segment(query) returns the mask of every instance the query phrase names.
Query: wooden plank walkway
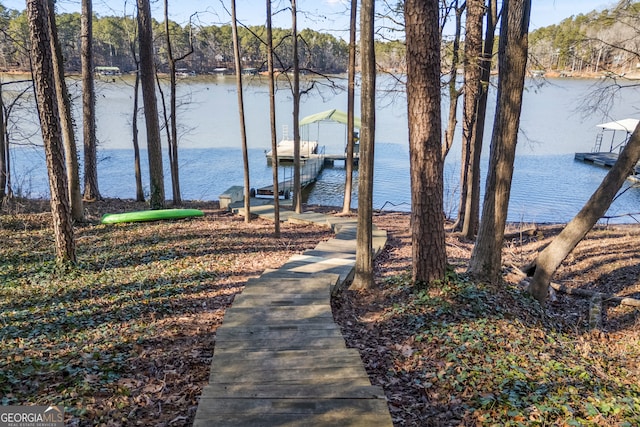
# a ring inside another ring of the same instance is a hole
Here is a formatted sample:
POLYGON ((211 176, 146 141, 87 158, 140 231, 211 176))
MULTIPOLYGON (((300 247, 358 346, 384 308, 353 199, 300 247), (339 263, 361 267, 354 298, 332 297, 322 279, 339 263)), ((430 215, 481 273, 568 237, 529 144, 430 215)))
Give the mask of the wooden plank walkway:
MULTIPOLYGON (((258 278, 248 280, 243 292, 235 298, 233 305, 226 311, 223 323, 217 330, 215 349, 208 386, 204 387, 193 426, 306 426, 380 426, 389 427, 393 425, 383 390, 371 384, 357 350, 347 348, 339 326, 334 322, 330 302, 331 292, 353 276, 355 261, 355 224, 353 219, 337 218, 311 212, 300 214, 281 210, 281 220, 320 224, 333 228, 335 237, 300 255, 294 255, 280 269, 267 271, 258 278)), ((273 220, 273 205, 252 206, 252 213, 273 220)), ((374 253, 379 253, 386 243, 386 232, 376 229, 374 239, 374 253)), ((241 207, 235 212, 243 214, 241 207)))

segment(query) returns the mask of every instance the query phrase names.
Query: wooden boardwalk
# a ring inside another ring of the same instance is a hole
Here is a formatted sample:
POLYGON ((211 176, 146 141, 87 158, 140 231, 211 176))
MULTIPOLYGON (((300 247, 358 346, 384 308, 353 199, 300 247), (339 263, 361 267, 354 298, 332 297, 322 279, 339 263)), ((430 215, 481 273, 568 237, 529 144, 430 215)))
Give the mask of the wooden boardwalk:
MULTIPOLYGON (((307 222, 326 225, 336 232, 335 237, 318 245, 314 249, 292 257, 280 269, 268 271, 258 278, 249 280, 243 292, 235 298, 233 305, 226 311, 223 324, 218 328, 209 384, 203 390, 193 426, 310 426, 393 426, 383 389, 371 385, 357 350, 347 348, 339 326, 334 322, 330 302, 331 292, 353 276, 355 260, 355 223, 350 219, 335 218, 311 212, 298 215, 289 211, 281 211, 281 219, 293 222, 307 222)), ((252 206, 252 214, 273 219, 273 205, 252 206)), ((386 244, 386 231, 375 230, 374 249, 376 255, 386 244)))

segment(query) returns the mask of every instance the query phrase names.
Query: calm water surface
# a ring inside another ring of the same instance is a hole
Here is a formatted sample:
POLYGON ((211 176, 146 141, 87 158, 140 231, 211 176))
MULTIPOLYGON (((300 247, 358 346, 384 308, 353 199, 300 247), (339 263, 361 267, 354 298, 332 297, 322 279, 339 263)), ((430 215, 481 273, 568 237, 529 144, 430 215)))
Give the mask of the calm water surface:
MULTIPOLYGON (((598 82, 581 80, 554 80, 540 88, 530 83, 525 96, 509 212, 509 221, 542 222, 566 222, 576 214, 604 177, 606 170, 574 161, 573 152, 590 151, 596 134, 595 124, 615 119, 635 116, 639 91, 629 89, 621 94, 607 117, 600 114, 582 118, 578 105, 598 82)), ((183 106, 178 113, 182 127, 180 141, 181 186, 184 199, 215 200, 229 186, 243 184, 238 117, 234 82, 222 79, 184 80, 179 87, 183 106)), ((130 128, 132 103, 131 88, 123 82, 98 84, 99 177, 101 194, 107 197, 133 198, 135 194, 130 128)), ((400 95, 380 91, 376 131, 374 198, 374 208, 409 211, 410 207, 409 165, 405 103, 400 95)), ((268 109, 268 95, 264 85, 251 80, 245 93, 248 144, 250 148, 251 187, 271 184, 271 169, 266 165, 264 150, 270 148, 268 109)), ((48 193, 42 149, 16 149, 12 156, 14 164, 14 190, 32 197, 46 197, 48 193)), ((344 165, 337 161, 334 167, 326 168, 308 194, 308 203, 341 206, 344 186, 344 165)), ((456 129, 457 139, 447 160, 445 170, 445 212, 453 217, 456 211, 459 169, 460 129, 456 129)), ((333 108, 346 109, 346 95, 342 92, 322 88, 305 97, 301 109, 302 116, 333 108)), ((345 129, 342 125, 322 124, 303 131, 303 138, 318 138, 328 153, 344 151, 345 129)), ((640 212, 640 189, 631 189, 616 200, 607 215, 618 215, 640 212)), ((286 90, 280 90, 277 98, 279 139, 284 131, 284 126, 291 126, 291 100, 286 90)), ((483 175, 487 168, 491 127, 485 134, 483 175)), ((167 196, 170 195, 169 171, 165 166, 167 196)), ((614 222, 634 222, 631 217, 620 217, 614 222)), ((145 169, 143 179, 148 190, 148 177, 145 169)), ((143 129, 138 136, 145 141, 143 129)), ((143 153, 143 169, 147 154, 143 153)), ((490 112, 495 107, 491 99, 490 112)), ((357 202, 354 190, 354 208, 357 202)))

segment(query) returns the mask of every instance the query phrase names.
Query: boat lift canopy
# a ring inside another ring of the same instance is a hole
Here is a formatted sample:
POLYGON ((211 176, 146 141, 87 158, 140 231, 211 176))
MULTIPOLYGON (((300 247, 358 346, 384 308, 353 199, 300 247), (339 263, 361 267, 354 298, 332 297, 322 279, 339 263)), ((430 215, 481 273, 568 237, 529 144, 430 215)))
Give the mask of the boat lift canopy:
POLYGON ((640 122, 640 120, 628 118, 611 122, 595 125, 602 130, 596 135, 596 140, 592 152, 600 152, 603 138, 605 131, 611 131, 612 135, 610 145, 609 152, 613 152, 616 150, 622 150, 627 143, 630 137, 640 122), (624 132, 624 138, 616 142, 615 140, 616 136, 616 132, 620 132, 624 132))
MULTIPOLYGON (((305 117, 300 120, 299 125, 302 126, 311 124, 316 122, 325 121, 332 121, 340 123, 347 125, 347 113, 336 109, 333 109, 313 114, 305 117)), ((360 118, 354 116, 354 127, 359 129, 361 126, 361 122, 360 118)))
POLYGON ((596 127, 601 128, 605 130, 620 131, 624 131, 628 133, 632 133, 640 121, 640 120, 636 119, 627 118, 625 119, 596 125, 596 127))

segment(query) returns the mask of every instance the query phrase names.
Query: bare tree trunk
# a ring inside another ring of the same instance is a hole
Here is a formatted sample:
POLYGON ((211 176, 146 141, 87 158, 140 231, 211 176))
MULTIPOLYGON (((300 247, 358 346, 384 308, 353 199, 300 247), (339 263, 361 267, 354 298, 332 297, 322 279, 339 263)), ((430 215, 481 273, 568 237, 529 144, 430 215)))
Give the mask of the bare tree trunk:
MULTIPOLYGON (((238 106, 242 148, 244 172, 244 197, 245 223, 251 222, 250 205, 250 181, 247 142, 245 120, 243 96, 242 73, 240 50, 237 27, 236 10, 236 4, 235 0, 231 0, 232 24, 233 39, 236 75, 238 106)), ((277 158, 276 160, 276 168, 277 166, 277 158)))
POLYGON ((473 274, 486 280, 497 282, 501 279, 502 248, 507 215, 521 110, 528 50, 528 32, 531 0, 515 0, 503 3, 503 15, 500 38, 499 57, 500 76, 498 86, 497 103, 491 147, 490 161, 481 221, 477 240, 472 253, 469 270, 473 274))
POLYGON ((445 133, 445 140, 442 146, 442 157, 446 157, 453 143, 457 121, 458 100, 462 93, 462 90, 457 88, 457 72, 459 64, 460 42, 462 23, 462 15, 467 3, 464 1, 462 6, 458 6, 458 0, 454 0, 454 4, 456 20, 455 27, 455 33, 452 48, 452 60, 449 75, 448 89, 449 95, 449 107, 448 124, 445 133))
POLYGON ((170 139, 169 137, 170 166, 172 182, 173 204, 178 205, 182 204, 179 175, 178 146, 177 126, 176 87, 176 66, 177 62, 185 58, 193 52, 193 47, 191 43, 189 52, 178 58, 174 57, 171 40, 168 13, 168 0, 164 0, 164 12, 167 53, 169 67, 170 81, 170 139))
POLYGON ((481 176, 480 165, 481 154, 483 146, 488 94, 490 84, 491 68, 493 56, 493 50, 495 31, 498 17, 497 6, 497 0, 487 0, 486 20, 487 24, 485 34, 484 46, 480 66, 481 71, 480 82, 480 89, 476 117, 473 124, 473 142, 470 147, 467 183, 466 204, 462 232, 466 237, 472 239, 478 231, 480 211, 480 180, 481 176))
POLYGON ((97 159, 96 122, 95 113, 95 92, 93 72, 92 21, 92 0, 82 0, 82 16, 81 20, 82 26, 82 78, 83 94, 82 98, 83 104, 83 131, 84 153, 84 198, 87 200, 97 200, 102 199, 98 188, 97 159))
POLYGON ((176 62, 173 56, 168 13, 168 0, 164 0, 164 13, 165 39, 167 51, 167 58, 169 67, 170 89, 170 123, 166 124, 170 133, 169 143, 171 180, 172 182, 172 187, 173 205, 181 205, 181 199, 179 177, 178 159, 177 138, 176 103, 176 62))
POLYGON ((155 67, 153 57, 153 47, 152 20, 149 0, 137 0, 138 8, 138 24, 140 59, 140 76, 142 85, 143 99, 147 136, 147 143, 149 163, 150 185, 150 205, 152 209, 160 209, 164 207, 165 201, 164 179, 161 143, 158 118, 157 101, 155 91, 155 67))
POLYGON ((139 97, 140 77, 140 62, 137 55, 136 48, 136 40, 137 36, 134 28, 133 32, 133 36, 127 25, 127 31, 129 39, 129 47, 132 58, 135 65, 136 72, 134 84, 132 123, 132 142, 134 153, 134 168, 136 187, 136 201, 140 202, 144 201, 144 194, 142 181, 141 162, 139 145, 138 130, 139 97))
POLYGON ((475 146, 476 137, 474 133, 477 128, 476 123, 481 87, 481 78, 480 59, 482 52, 482 25, 484 10, 484 0, 467 0, 466 34, 464 52, 464 95, 462 141, 463 151, 463 160, 461 164, 461 171, 462 175, 461 186, 460 214, 458 218, 458 222, 462 221, 461 226, 463 235, 470 239, 474 238, 477 231, 477 222, 473 222, 473 216, 465 213, 472 211, 471 200, 469 195, 474 179, 474 153, 482 148, 475 146))
POLYGON ((440 74, 440 36, 438 24, 438 0, 421 1, 417 0, 406 0, 404 9, 407 50, 407 88, 412 204, 411 219, 412 245, 412 276, 415 284, 425 284, 444 278, 446 266, 446 258, 443 207, 443 160, 441 143, 440 74))
POLYGON ((56 100, 54 71, 49 27, 47 14, 48 10, 47 0, 27 0, 27 17, 29 26, 35 90, 48 171, 50 192, 50 201, 53 223, 57 262, 63 263, 76 261, 74 235, 65 169, 63 144, 56 100))
POLYGON ((169 164, 170 172, 172 176, 172 188, 174 188, 173 173, 173 156, 172 141, 170 121, 168 114, 165 95, 162 86, 159 75, 156 68, 155 79, 161 105, 162 119, 162 124, 161 128, 164 128, 165 133, 167 142, 167 149, 169 164))
POLYGON ((8 150, 8 142, 5 137, 6 133, 5 129, 4 114, 4 105, 2 97, 2 84, 0 81, 0 204, 4 200, 7 195, 7 184, 8 170, 7 166, 8 150))
POLYGON ((351 210, 351 196, 353 185, 354 146, 355 144, 354 119, 355 89, 356 46, 357 6, 357 0, 351 0, 350 23, 349 58, 348 73, 347 100, 347 139, 345 169, 345 186, 342 213, 347 215, 351 210))
POLYGON ((49 0, 48 5, 49 29, 51 33, 50 38, 55 80, 58 106, 60 114, 61 127, 65 154, 65 161, 69 196, 72 218, 77 221, 82 221, 84 217, 83 203, 80 189, 79 166, 75 134, 73 124, 71 103, 69 94, 65 79, 62 51, 58 41, 57 30, 55 18, 55 5, 53 0, 49 0))
POLYGON ((373 183, 374 161, 375 131, 375 92, 376 76, 374 38, 375 26, 374 28, 375 5, 374 0, 362 0, 360 16, 361 52, 361 73, 362 77, 361 96, 361 127, 359 183, 358 192, 358 214, 355 274, 351 289, 370 289, 374 286, 373 268, 372 237, 373 225, 372 221, 373 209, 373 183))
POLYGON ((269 78, 269 93, 270 117, 272 157, 273 160, 272 165, 273 190, 274 198, 274 234, 276 238, 280 237, 280 217, 278 163, 276 117, 275 94, 275 86, 273 41, 271 9, 271 0, 266 0, 267 22, 267 35, 267 62, 269 78))
POLYGON ((300 98, 299 71, 298 44, 297 23, 297 11, 296 0, 291 0, 292 22, 292 39, 293 61, 293 116, 294 150, 294 189, 293 200, 294 210, 297 214, 302 212, 302 196, 301 181, 300 138, 299 122, 300 98))
POLYGON ((560 265, 587 233, 606 212, 614 198, 640 158, 640 126, 637 126, 617 160, 600 185, 577 215, 572 219, 562 231, 537 257, 533 267, 534 272, 530 290, 534 297, 542 303, 546 300, 550 281, 552 276, 560 265))
MULTIPOLYGON (((4 167, 3 169, 4 173, 3 177, 4 183, 3 189, 4 193, 4 197, 12 197, 13 195, 11 180, 11 172, 10 141, 7 125, 12 107, 19 97, 26 93, 29 89, 25 88, 21 94, 17 97, 9 107, 5 106, 0 99, 0 115, 3 115, 1 120, 3 124, 0 129, 3 133, 4 147, 4 167)), ((1 89, 0 91, 0 98, 1 96, 1 89)))
MULTIPOLYGON (((136 73, 134 85, 134 98, 132 120, 132 141, 134 152, 134 166, 136 186, 136 200, 140 202, 144 201, 144 196, 142 180, 140 151, 139 147, 138 132, 138 121, 139 99, 139 94, 140 74, 138 69, 136 73)), ((137 58, 135 62, 139 65, 137 58)))

